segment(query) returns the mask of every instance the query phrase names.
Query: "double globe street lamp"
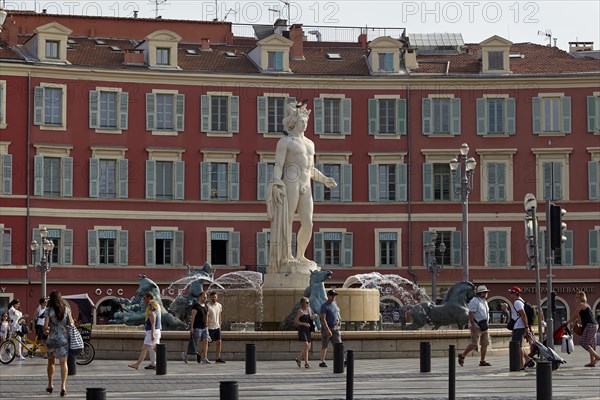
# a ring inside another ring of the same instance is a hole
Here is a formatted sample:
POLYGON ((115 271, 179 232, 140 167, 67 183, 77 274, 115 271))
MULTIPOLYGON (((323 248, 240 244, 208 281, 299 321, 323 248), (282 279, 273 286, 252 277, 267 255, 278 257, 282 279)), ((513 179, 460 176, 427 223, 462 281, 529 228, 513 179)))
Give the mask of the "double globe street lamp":
POLYGON ((443 259, 446 249, 446 244, 441 240, 439 246, 436 247, 436 243, 438 235, 436 231, 434 230, 430 231, 430 235, 431 243, 424 243, 424 250, 426 257, 427 262, 427 266, 428 271, 432 274, 432 301, 435 305, 437 295, 436 291, 437 275, 443 268, 443 259), (436 254, 436 250, 438 250, 441 256, 442 263, 437 262, 436 254))
POLYGON ((461 146, 459 159, 453 158, 450 162, 450 168, 453 173, 460 172, 460 187, 455 187, 455 193, 461 196, 462 208, 462 233, 461 256, 463 267, 463 282, 469 282, 468 259, 468 196, 472 190, 473 175, 477 164, 473 157, 468 157, 469 147, 465 142, 461 146))
MULTIPOLYGON (((42 250, 41 256, 40 263, 34 267, 37 272, 41 272, 41 292, 42 290, 41 296, 45 298, 46 296, 46 280, 47 274, 51 269, 50 262, 53 250, 55 246, 53 241, 47 239, 48 231, 45 226, 40 230, 41 242, 41 252, 42 250)), ((30 248, 32 253, 32 259, 35 260, 35 256, 40 247, 36 240, 32 240, 30 244, 30 248)))

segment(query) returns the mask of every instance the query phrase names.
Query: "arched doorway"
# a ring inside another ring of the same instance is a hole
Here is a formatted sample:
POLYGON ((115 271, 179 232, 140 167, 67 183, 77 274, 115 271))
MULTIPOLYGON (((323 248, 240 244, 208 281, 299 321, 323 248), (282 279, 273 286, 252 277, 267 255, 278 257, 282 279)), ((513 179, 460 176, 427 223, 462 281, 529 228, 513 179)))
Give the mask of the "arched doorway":
POLYGON ((118 311, 122 311, 122 305, 113 297, 104 299, 96 305, 96 324, 100 325, 109 324, 114 318, 114 314, 118 311))
POLYGON ((490 317, 490 324, 504 324, 509 321, 502 320, 502 304, 506 304, 510 314, 510 301, 503 297, 492 297, 488 302, 489 311, 490 317))
MULTIPOLYGON (((560 298, 557 295, 556 300, 556 311, 553 317, 554 321, 554 327, 556 328, 568 319, 568 309, 564 299, 560 298)), ((548 316, 547 303, 547 299, 543 301, 541 306, 544 313, 544 316, 547 320, 548 316)))

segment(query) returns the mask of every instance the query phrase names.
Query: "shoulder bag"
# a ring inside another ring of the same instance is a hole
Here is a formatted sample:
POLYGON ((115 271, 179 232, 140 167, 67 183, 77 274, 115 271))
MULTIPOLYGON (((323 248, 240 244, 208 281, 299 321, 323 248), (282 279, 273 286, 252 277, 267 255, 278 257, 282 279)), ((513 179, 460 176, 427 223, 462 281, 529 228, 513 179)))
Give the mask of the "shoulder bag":
POLYGON ((576 323, 574 326, 573 332, 577 335, 579 336, 583 335, 584 328, 580 323, 576 323))
POLYGON ((79 331, 73 324, 68 325, 69 337, 69 355, 75 356, 79 355, 82 351, 84 346, 83 340, 79 331))

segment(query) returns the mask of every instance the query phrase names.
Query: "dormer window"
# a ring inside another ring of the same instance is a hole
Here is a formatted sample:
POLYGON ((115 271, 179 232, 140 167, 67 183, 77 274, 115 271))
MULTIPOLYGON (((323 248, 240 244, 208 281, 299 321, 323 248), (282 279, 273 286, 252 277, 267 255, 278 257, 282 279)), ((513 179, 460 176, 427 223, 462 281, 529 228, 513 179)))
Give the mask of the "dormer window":
POLYGON ((278 34, 273 34, 257 41, 257 46, 248 53, 248 57, 260 68, 260 70, 267 73, 272 72, 291 72, 290 67, 290 49, 292 46, 292 41, 278 34))
POLYGON ((275 71, 282 71, 283 69, 283 51, 269 51, 268 54, 268 70, 275 71))
POLYGON ((489 52, 488 53, 488 69, 491 70, 504 70, 504 53, 501 51, 491 51, 489 52))
POLYGON ((174 32, 167 30, 158 30, 146 36, 145 41, 139 47, 144 50, 144 56, 146 64, 151 68, 179 69, 177 62, 177 54, 178 44, 182 38, 174 32))
POLYGON ((512 42, 496 35, 495 35, 480 43, 481 51, 481 73, 502 74, 507 74, 511 73, 510 68, 510 49, 512 42))
POLYGON ((157 48, 156 53, 156 64, 159 65, 164 65, 168 66, 170 63, 170 49, 168 48, 157 48))
POLYGON ((51 40, 47 40, 45 44, 45 58, 48 59, 54 59, 56 60, 60 58, 59 55, 59 51, 60 43, 59 41, 51 40))
POLYGON ((401 42, 388 36, 380 37, 369 43, 369 47, 370 51, 368 57, 369 66, 372 74, 389 74, 400 73, 400 50, 404 44, 401 42))

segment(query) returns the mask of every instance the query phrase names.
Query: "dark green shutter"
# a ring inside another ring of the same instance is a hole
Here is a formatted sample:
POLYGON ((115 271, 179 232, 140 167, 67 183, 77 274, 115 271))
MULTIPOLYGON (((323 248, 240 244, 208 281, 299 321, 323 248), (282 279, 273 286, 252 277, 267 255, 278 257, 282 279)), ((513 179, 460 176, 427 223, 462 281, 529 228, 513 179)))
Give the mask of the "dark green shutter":
POLYGON ((314 131, 315 135, 320 135, 324 133, 324 100, 321 98, 313 98, 313 109, 314 127, 314 131))
POLYGON ((99 125, 99 98, 100 92, 93 90, 89 91, 89 129, 97 129, 99 125))
POLYGON ((153 93, 146 93, 146 131, 154 131, 156 126, 156 113, 155 109, 156 95, 153 93))
POLYGON ((265 96, 258 96, 257 99, 257 132, 260 134, 264 134, 268 132, 268 98, 265 96))
POLYGON ((89 163, 89 198, 95 198, 99 197, 99 159, 95 158, 90 158, 89 163))

